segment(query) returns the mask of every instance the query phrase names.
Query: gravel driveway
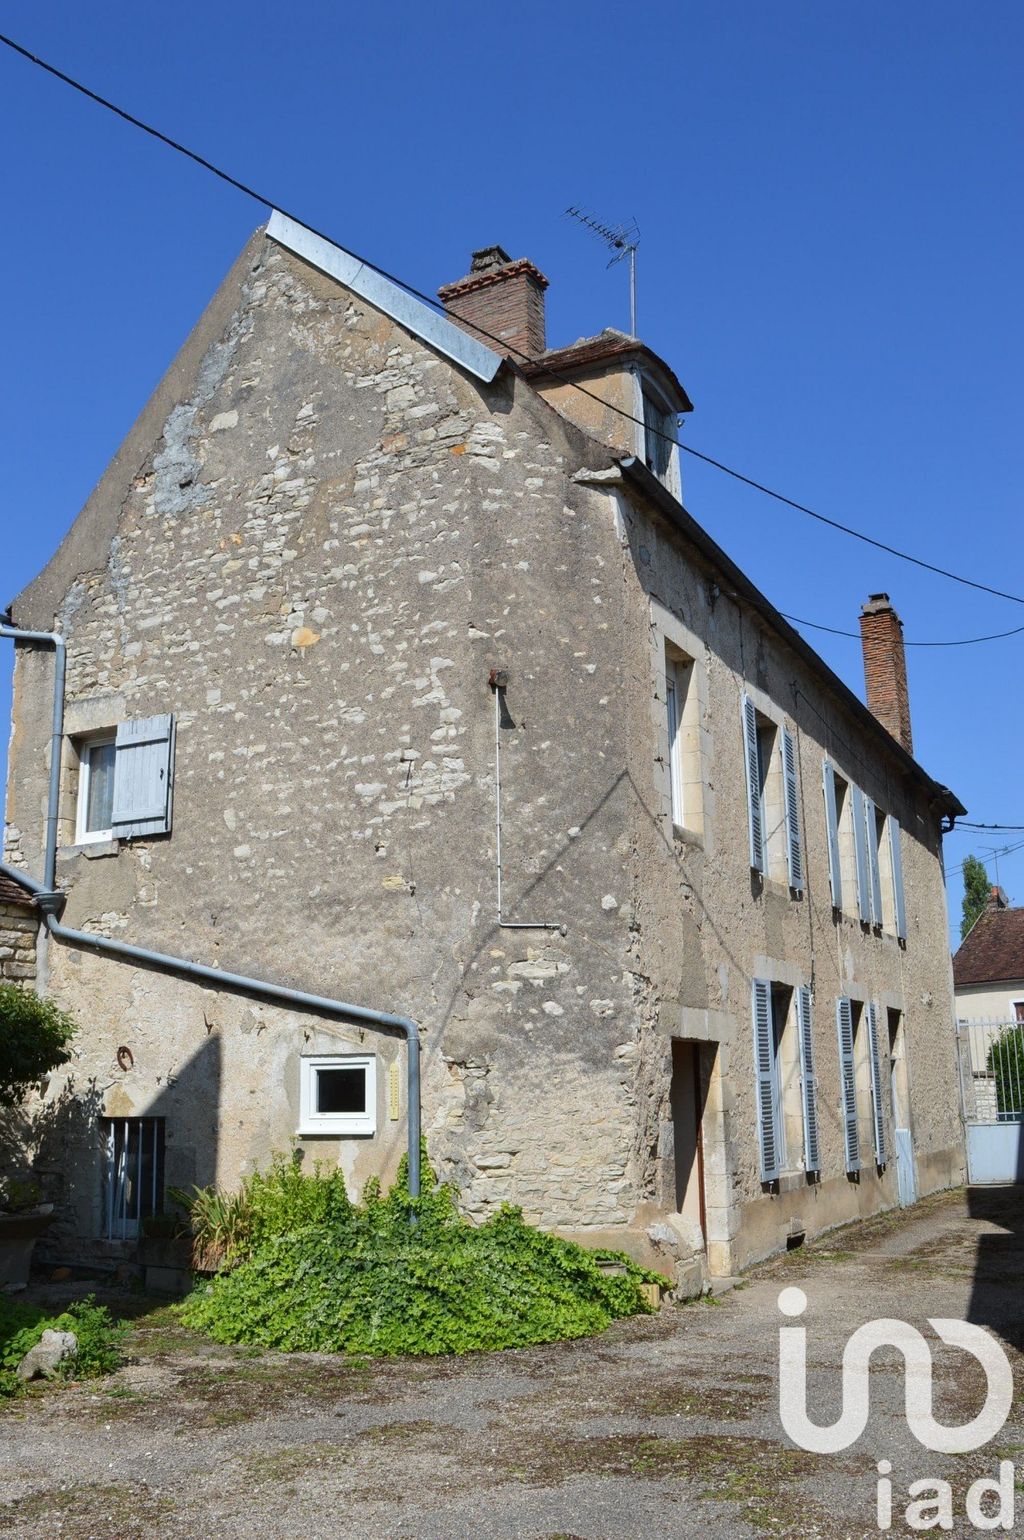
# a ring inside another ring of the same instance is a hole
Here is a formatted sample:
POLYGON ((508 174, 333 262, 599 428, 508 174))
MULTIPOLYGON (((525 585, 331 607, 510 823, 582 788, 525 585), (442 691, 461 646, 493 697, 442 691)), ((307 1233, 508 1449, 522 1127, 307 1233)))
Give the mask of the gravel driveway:
MULTIPOLYGON (((867 1319, 890 1314, 926 1328, 927 1316, 968 1318, 988 1326, 1007 1350, 1020 1388, 1024 1338, 1024 1188, 944 1194, 767 1263, 722 1297, 616 1325, 599 1339, 458 1360, 350 1363, 316 1355, 285 1356, 217 1347, 178 1327, 166 1308, 140 1317, 128 1342, 129 1363, 107 1380, 47 1389, 0 1408, 0 1534, 23 1540, 251 1540, 344 1540, 354 1536, 410 1540, 626 1540, 632 1537, 875 1536, 876 1462, 893 1462, 893 1534, 912 1534, 903 1517, 910 1481, 946 1476, 955 1490, 955 1535, 977 1534, 963 1514, 966 1486, 1005 1459, 1016 1461, 1024 1488, 1024 1418, 1019 1401, 996 1442, 970 1455, 936 1456, 914 1442, 902 1414, 902 1360, 884 1348, 872 1374, 872 1417, 863 1439, 839 1455, 815 1457, 792 1446, 778 1423, 776 1364, 779 1290, 795 1283, 808 1297, 809 1404, 817 1421, 832 1421, 841 1405, 838 1367, 847 1334, 867 1319)), ((982 1372, 959 1351, 935 1347, 935 1413, 940 1422, 965 1422, 981 1407, 982 1372)))

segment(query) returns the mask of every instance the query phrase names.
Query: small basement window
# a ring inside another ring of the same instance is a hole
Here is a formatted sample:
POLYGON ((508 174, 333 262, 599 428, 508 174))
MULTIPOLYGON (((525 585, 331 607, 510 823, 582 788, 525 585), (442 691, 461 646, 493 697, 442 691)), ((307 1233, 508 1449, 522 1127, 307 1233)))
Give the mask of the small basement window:
POLYGON ((373 1135, 376 1130, 376 1060, 374 1055, 320 1055, 303 1057, 300 1061, 300 1136, 324 1136, 373 1135))
POLYGON ((116 751, 114 733, 87 740, 78 747, 80 764, 76 827, 76 844, 110 840, 112 836, 112 822, 114 787, 114 771, 116 751))

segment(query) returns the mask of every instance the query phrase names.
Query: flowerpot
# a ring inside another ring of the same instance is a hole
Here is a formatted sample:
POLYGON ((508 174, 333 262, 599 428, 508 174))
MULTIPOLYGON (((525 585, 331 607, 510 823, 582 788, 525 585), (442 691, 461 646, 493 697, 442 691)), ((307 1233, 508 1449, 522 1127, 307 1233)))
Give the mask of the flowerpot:
POLYGON ((25 1287, 29 1280, 32 1255, 37 1240, 55 1219, 51 1206, 16 1213, 0 1213, 0 1288, 9 1291, 25 1287))

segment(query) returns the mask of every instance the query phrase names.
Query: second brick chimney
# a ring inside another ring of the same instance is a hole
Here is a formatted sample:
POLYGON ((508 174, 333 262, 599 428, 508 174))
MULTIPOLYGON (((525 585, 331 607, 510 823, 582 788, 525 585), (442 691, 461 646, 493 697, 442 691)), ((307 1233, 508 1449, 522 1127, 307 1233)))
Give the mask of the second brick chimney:
POLYGON ((544 292, 549 282, 529 259, 512 260, 499 245, 473 251, 470 271, 466 276, 439 289, 438 295, 452 319, 486 345, 498 351, 504 343, 513 358, 536 357, 545 350, 545 309, 544 292))
POLYGON ((913 747, 902 623, 892 605, 888 593, 872 594, 862 608, 860 618, 867 705, 879 721, 906 750, 912 753, 913 747))

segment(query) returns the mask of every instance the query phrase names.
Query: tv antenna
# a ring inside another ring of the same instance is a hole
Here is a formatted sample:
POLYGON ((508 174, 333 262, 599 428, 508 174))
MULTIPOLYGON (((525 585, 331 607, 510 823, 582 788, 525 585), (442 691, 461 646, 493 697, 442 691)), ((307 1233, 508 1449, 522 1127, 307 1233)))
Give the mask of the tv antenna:
POLYGON ((577 206, 570 206, 565 212, 594 233, 613 253, 608 268, 628 257, 630 267, 630 334, 635 337, 637 333, 637 305, 636 258, 640 232, 635 218, 616 226, 607 225, 577 206))

